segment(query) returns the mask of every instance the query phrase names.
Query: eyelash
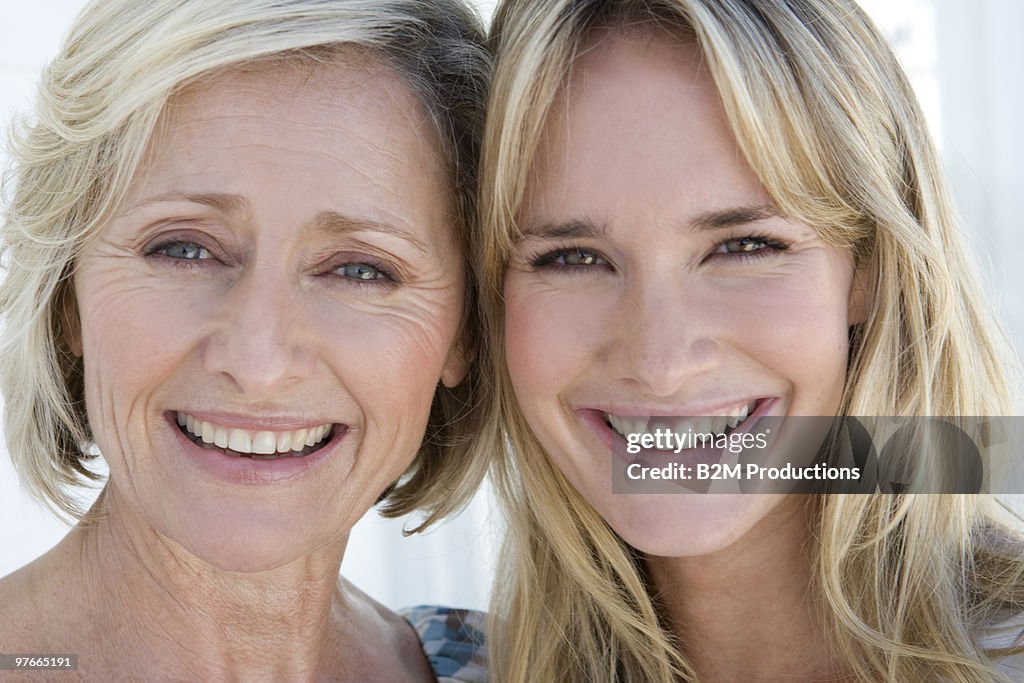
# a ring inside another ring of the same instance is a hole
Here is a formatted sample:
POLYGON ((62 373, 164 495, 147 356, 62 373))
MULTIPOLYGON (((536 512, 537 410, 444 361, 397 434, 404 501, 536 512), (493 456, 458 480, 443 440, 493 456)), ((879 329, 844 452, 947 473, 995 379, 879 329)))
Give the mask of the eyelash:
MULTIPOLYGON (((724 257, 729 259, 750 262, 770 257, 789 250, 790 244, 762 234, 751 234, 725 238, 716 243, 710 253, 710 257, 724 257), (762 248, 749 252, 721 252, 720 249, 730 242, 764 244, 762 248)), ((607 259, 598 251, 579 246, 568 246, 540 252, 528 257, 527 261, 531 268, 569 272, 581 272, 595 266, 606 266, 610 265, 607 259), (601 263, 570 265, 556 261, 572 254, 583 254, 591 256, 601 263)))
MULTIPOLYGON (((360 287, 389 287, 400 283, 393 271, 382 263, 366 258, 344 259, 325 270, 324 275, 335 275, 339 279, 360 287), (367 279, 355 277, 347 277, 338 273, 342 269, 353 266, 371 269, 381 276, 367 279)), ((168 262, 172 267, 190 269, 198 267, 205 261, 218 261, 212 250, 208 248, 198 241, 185 239, 173 239, 160 242, 144 251, 144 256, 158 258, 162 261, 168 262), (205 258, 189 258, 174 256, 165 253, 174 247, 193 247, 197 251, 205 254, 205 258)))

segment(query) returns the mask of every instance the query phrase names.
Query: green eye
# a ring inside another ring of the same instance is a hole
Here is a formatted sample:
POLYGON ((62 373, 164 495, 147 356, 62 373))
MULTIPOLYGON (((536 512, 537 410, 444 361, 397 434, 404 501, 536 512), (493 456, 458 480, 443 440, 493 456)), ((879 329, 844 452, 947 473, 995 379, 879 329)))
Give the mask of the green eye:
POLYGON ((769 246, 766 240, 750 237, 743 238, 727 240, 722 245, 722 251, 729 253, 751 253, 759 251, 769 246))
POLYGON ((530 266, 537 268, 568 269, 602 265, 607 263, 605 259, 597 253, 586 249, 578 248, 567 248, 541 254, 530 259, 530 266))
POLYGON ((767 236, 753 234, 727 239, 719 242, 712 253, 720 258, 731 259, 765 258, 785 252, 789 249, 789 244, 767 236))
POLYGON ((580 249, 574 249, 563 252, 561 259, 565 266, 587 266, 599 264, 603 261, 598 255, 592 252, 580 249))

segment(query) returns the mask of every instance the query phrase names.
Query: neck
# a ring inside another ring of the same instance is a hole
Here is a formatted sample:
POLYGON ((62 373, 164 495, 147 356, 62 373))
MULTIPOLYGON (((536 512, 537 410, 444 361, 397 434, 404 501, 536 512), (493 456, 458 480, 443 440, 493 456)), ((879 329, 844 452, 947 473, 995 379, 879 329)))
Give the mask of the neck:
POLYGON ((809 501, 795 495, 786 500, 735 543, 712 554, 695 557, 649 557, 645 560, 667 622, 702 681, 841 681, 835 671, 810 592, 812 570, 805 544, 810 535, 809 501))
POLYGON ((90 621, 108 643, 118 643, 115 658, 138 662, 143 671, 165 670, 178 672, 175 677, 203 680, 264 679, 311 680, 328 671, 346 670, 346 663, 336 661, 338 652, 351 653, 343 646, 356 637, 359 626, 350 623, 365 614, 366 604, 339 584, 339 570, 347 537, 310 555, 266 571, 246 573, 223 571, 202 561, 146 525, 108 488, 97 504, 100 521, 78 527, 68 538, 89 605, 90 621))

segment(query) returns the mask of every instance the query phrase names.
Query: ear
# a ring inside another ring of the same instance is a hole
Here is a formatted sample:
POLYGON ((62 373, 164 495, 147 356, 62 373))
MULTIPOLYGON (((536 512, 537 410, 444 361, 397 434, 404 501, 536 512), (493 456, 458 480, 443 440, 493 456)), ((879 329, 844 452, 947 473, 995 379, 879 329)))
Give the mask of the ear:
POLYGON ((454 388, 460 384, 468 375, 471 359, 467 358, 465 351, 464 343, 458 342, 452 346, 444 365, 441 376, 441 381, 444 386, 450 389, 454 388))
POLYGON ((60 332, 63 340, 71 352, 77 357, 81 358, 83 354, 82 345, 81 325, 73 283, 68 283, 58 298, 60 332))
POLYGON ((871 299, 869 289, 871 279, 864 265, 855 270, 848 303, 848 325, 863 324, 867 318, 871 299))

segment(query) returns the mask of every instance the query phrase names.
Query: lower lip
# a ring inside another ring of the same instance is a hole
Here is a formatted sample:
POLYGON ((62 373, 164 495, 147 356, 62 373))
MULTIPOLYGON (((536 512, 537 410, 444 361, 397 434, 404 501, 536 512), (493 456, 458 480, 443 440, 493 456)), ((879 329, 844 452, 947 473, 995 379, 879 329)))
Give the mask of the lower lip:
POLYGON ((206 475, 218 480, 235 484, 256 485, 285 484, 308 476, 321 468, 338 448, 348 431, 346 427, 333 426, 331 439, 318 450, 306 456, 289 456, 271 459, 257 459, 241 456, 229 455, 218 449, 209 449, 198 446, 183 433, 176 422, 176 413, 167 416, 167 423, 178 442, 185 456, 194 467, 206 475))
MULTIPOLYGON (((582 421, 591 428, 602 442, 621 460, 628 464, 639 461, 643 461, 653 465, 658 464, 677 463, 689 466, 700 464, 710 464, 720 462, 725 451, 720 448, 698 448, 684 449, 677 453, 673 450, 644 449, 633 455, 626 451, 627 442, 623 436, 609 427, 605 420, 603 411, 591 409, 580 409, 576 411, 582 421)), ((774 398, 758 399, 757 407, 732 433, 742 433, 752 431, 759 420, 769 412, 778 399, 774 398)))

